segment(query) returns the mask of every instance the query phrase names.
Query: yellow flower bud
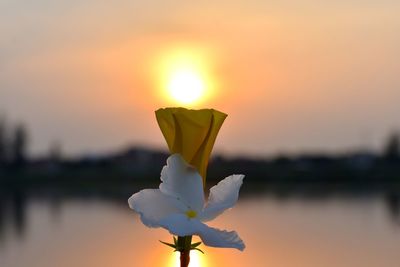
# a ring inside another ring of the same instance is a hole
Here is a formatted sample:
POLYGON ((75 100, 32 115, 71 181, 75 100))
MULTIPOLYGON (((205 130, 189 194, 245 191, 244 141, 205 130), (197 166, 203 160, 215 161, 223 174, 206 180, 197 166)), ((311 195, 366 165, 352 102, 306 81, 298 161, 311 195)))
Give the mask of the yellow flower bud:
POLYGON ((207 167, 210 155, 218 133, 227 115, 223 113, 213 109, 190 110, 183 108, 164 108, 156 111, 156 115, 157 121, 167 143, 171 154, 178 153, 191 165, 196 167, 203 179, 203 184, 205 184, 207 167))

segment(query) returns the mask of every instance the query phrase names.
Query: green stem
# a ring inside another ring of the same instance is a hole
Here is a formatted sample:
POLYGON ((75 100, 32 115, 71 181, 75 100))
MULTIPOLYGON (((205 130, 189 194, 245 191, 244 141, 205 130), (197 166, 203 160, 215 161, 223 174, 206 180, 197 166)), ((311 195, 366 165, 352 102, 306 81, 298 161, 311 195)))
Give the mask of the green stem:
POLYGON ((184 237, 179 236, 178 239, 178 246, 183 249, 180 250, 180 259, 181 267, 188 267, 190 260, 190 252, 191 248, 192 236, 182 236, 184 237))

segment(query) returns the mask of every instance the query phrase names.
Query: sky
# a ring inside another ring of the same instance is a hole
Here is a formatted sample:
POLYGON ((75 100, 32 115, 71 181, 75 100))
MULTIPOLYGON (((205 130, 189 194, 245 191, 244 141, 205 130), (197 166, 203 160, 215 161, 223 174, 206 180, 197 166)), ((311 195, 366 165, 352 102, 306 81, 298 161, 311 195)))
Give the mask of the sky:
POLYGON ((177 51, 186 51, 202 64, 210 83, 209 96, 190 108, 214 108, 227 113, 228 117, 217 140, 216 150, 227 155, 274 155, 278 153, 326 152, 335 153, 364 148, 379 151, 390 132, 400 128, 400 15, 400 2, 393 0, 353 0, 323 1, 319 0, 275 1, 216 1, 58 0, 0 0, 0 112, 6 115, 9 124, 26 123, 30 133, 30 152, 34 155, 45 155, 53 143, 60 143, 65 155, 78 155, 116 151, 129 145, 141 145, 158 148, 167 148, 156 122, 153 112, 158 108, 177 105, 166 96, 160 70, 162 63, 177 51))

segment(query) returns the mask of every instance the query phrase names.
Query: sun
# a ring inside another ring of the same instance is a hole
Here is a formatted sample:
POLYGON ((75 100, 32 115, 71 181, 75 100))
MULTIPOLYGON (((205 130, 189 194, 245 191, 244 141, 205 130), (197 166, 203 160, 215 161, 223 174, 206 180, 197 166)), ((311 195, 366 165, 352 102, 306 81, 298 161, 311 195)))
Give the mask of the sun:
POLYGON ((210 56, 205 52, 199 48, 188 46, 176 46, 172 48, 164 50, 158 57, 157 69, 157 73, 159 84, 157 87, 161 89, 161 97, 169 102, 188 107, 196 106, 205 103, 210 97, 211 93, 214 89, 214 80, 211 75, 210 56))
POLYGON ((180 103, 185 104, 191 104, 199 100, 204 95, 205 87, 205 83, 200 74, 193 69, 186 68, 174 70, 171 74, 167 83, 167 89, 173 99, 180 103))

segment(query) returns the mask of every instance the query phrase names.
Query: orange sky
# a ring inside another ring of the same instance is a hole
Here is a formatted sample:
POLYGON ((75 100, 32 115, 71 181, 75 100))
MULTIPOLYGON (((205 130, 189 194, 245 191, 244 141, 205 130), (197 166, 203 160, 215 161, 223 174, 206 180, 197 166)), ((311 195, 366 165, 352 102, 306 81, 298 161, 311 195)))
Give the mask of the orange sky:
POLYGON ((45 154, 51 142, 59 141, 67 155, 114 150, 129 144, 142 144, 159 147, 166 147, 153 115, 155 108, 174 105, 160 93, 156 68, 163 55, 172 49, 190 49, 203 56, 214 85, 212 95, 199 107, 211 107, 226 112, 229 116, 217 141, 217 149, 223 153, 270 154, 280 152, 319 151, 344 151, 362 146, 378 149, 389 131, 400 127, 400 79, 398 74, 400 69, 400 16, 400 1, 371 1, 226 1, 193 3, 177 1, 105 1, 101 0, 25 2, 24 1, 0 1, 0 111, 6 112, 9 122, 25 121, 31 132, 31 152, 45 154))

